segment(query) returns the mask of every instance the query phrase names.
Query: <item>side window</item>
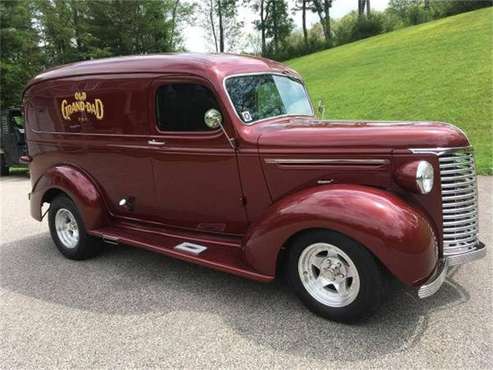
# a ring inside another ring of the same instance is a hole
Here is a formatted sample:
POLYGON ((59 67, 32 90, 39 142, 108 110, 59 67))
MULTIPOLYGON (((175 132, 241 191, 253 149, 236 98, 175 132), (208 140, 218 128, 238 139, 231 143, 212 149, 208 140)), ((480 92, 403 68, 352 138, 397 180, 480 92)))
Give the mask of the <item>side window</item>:
POLYGON ((219 109, 216 99, 209 89, 201 85, 190 83, 175 83, 162 86, 158 88, 156 98, 156 108, 157 122, 158 126, 161 131, 183 131, 194 132, 207 131, 212 130, 204 124, 204 115, 206 111, 213 108, 219 109))

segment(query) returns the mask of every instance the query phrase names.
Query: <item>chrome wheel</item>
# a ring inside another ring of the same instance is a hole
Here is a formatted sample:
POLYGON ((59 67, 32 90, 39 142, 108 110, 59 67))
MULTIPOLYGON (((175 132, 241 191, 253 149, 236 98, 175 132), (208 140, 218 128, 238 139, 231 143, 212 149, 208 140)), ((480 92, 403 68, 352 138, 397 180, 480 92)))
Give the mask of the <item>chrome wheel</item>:
POLYGON ((67 248, 71 249, 76 247, 79 241, 79 228, 76 220, 73 214, 69 210, 64 208, 60 208, 56 213, 55 218, 55 225, 56 231, 58 238, 63 245, 67 248))
POLYGON ((343 307, 348 305, 353 302, 358 295, 360 288, 360 280, 358 272, 354 263, 347 254, 337 247, 331 244, 325 243, 315 243, 306 247, 301 254, 298 261, 298 272, 302 283, 304 287, 312 297, 322 304, 332 307, 343 307))

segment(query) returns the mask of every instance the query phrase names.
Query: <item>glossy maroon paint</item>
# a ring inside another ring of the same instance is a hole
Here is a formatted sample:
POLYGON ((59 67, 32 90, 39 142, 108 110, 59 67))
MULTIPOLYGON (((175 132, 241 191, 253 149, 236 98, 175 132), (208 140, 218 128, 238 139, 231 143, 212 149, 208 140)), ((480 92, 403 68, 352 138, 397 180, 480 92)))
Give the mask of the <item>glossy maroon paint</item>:
POLYGON ((440 186, 436 182, 432 193, 425 195, 414 193, 398 179, 404 168, 416 160, 427 159, 438 172, 437 157, 427 154, 411 154, 410 148, 461 147, 470 145, 463 133, 451 125, 433 122, 363 122, 319 121, 309 117, 278 117, 248 126, 240 121, 223 87, 223 79, 231 75, 256 72, 298 74, 281 64, 263 59, 228 55, 179 54, 118 58, 78 63, 50 70, 38 76, 29 83, 24 94, 24 102, 33 187, 31 201, 33 218, 40 219, 42 202, 49 201, 54 191, 64 191, 77 203, 90 234, 105 237, 260 281, 268 281, 274 277, 279 252, 294 235, 307 229, 326 228, 341 232, 363 244, 400 280, 409 284, 418 284, 432 273, 441 250, 441 217, 440 186), (204 133, 167 133, 158 131, 155 115, 155 92, 160 85, 175 81, 192 81, 208 87, 214 94, 223 115, 225 129, 238 145, 234 151, 220 130, 204 133), (76 91, 85 91, 90 99, 97 97, 104 101, 105 120, 97 122, 89 118, 82 124, 64 119, 59 110, 61 100, 71 98, 76 91), (315 159, 378 160, 374 163, 277 164, 272 159, 315 159), (172 250, 179 241, 196 241, 209 247, 199 258, 172 250), (131 210, 118 206, 118 200, 129 195, 135 197, 135 208, 131 210), (158 147, 149 144, 150 139, 162 141, 165 145, 158 147), (319 185, 318 180, 332 181, 332 185, 319 185))

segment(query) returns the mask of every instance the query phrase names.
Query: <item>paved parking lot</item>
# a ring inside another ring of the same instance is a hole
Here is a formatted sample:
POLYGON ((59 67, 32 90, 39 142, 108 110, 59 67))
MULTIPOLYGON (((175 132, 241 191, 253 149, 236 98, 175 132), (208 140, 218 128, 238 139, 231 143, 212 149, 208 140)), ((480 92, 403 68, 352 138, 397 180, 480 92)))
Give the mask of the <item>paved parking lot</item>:
MULTIPOLYGON (((404 368, 428 367, 491 368, 493 364, 492 252, 483 260, 452 270, 440 293, 421 302, 409 291, 399 289, 394 292, 376 316, 364 323, 352 326, 333 323, 314 316, 301 305, 282 282, 267 284, 256 283, 129 247, 109 247, 103 255, 93 260, 76 262, 64 259, 52 245, 46 221, 38 223, 30 218, 27 197, 30 181, 24 176, 1 178, 0 283, 0 368, 54 367, 103 368, 125 367, 222 368, 327 368, 395 367, 404 368)), ((480 181, 481 223, 481 239, 492 247, 492 209, 493 177, 481 177, 480 181)))

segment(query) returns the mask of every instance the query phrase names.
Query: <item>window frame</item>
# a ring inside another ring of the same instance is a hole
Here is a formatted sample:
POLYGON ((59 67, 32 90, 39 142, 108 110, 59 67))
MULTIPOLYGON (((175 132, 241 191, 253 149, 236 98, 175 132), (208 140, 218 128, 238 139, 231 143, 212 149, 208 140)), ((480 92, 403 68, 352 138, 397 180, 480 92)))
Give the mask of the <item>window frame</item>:
POLYGON ((160 76, 153 81, 150 91, 148 112, 149 116, 149 120, 151 127, 150 137, 159 138, 167 138, 185 139, 189 138, 202 139, 214 139, 223 135, 221 128, 218 128, 214 130, 200 131, 164 131, 159 127, 157 115, 157 94, 160 87, 173 84, 195 84, 207 88, 212 94, 217 103, 219 111, 220 111, 223 117, 223 124, 227 121, 227 117, 223 112, 225 111, 223 103, 212 84, 206 79, 195 76, 167 75, 169 76, 160 76))
POLYGON ((285 72, 285 73, 273 71, 269 71, 265 72, 258 72, 242 73, 229 75, 223 78, 222 87, 229 103, 236 117, 243 126, 249 127, 254 125, 258 123, 274 119, 286 117, 310 117, 315 118, 315 112, 310 95, 303 80, 299 76, 289 73, 285 72), (226 81, 231 78, 254 76, 258 76, 259 75, 275 75, 289 78, 293 78, 299 81, 303 87, 309 102, 312 111, 312 115, 298 114, 286 114, 274 116, 257 120, 250 123, 250 124, 243 121, 243 120, 238 113, 234 104, 226 87, 226 81))

